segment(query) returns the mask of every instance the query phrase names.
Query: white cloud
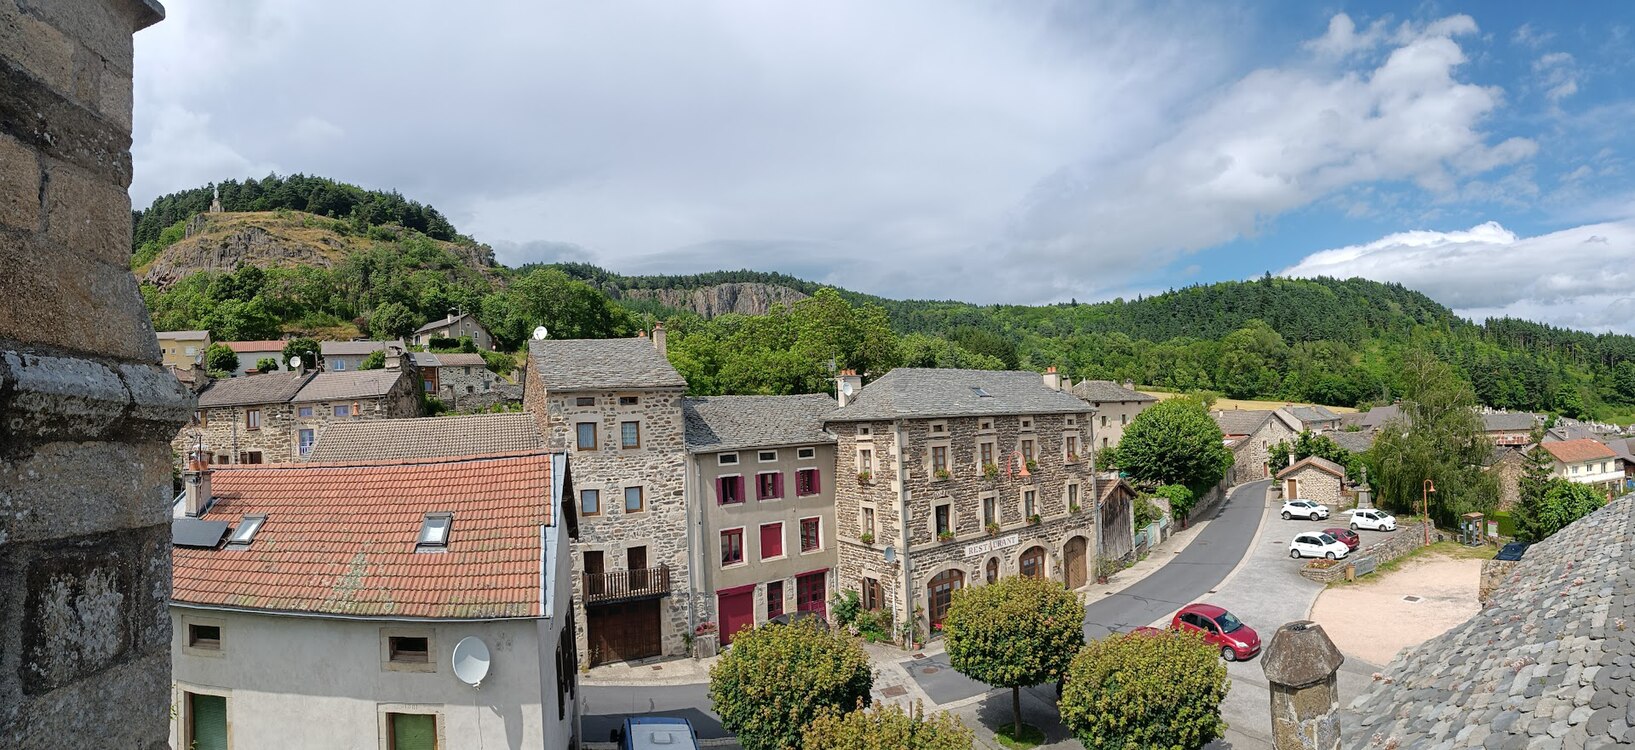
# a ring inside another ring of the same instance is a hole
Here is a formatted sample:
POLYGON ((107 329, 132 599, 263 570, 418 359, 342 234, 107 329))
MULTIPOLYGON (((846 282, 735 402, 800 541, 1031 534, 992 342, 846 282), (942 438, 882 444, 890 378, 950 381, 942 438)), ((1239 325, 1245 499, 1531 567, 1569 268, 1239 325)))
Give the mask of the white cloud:
POLYGON ((1635 331, 1635 220, 1625 220, 1581 226, 1525 238, 1492 221, 1461 231, 1412 231, 1392 234, 1370 243, 1317 252, 1282 271, 1282 275, 1301 277, 1359 277, 1400 283, 1422 292, 1473 319, 1507 315, 1589 330, 1635 331))
POLYGON ((1555 36, 1553 32, 1537 30, 1530 22, 1523 24, 1516 29, 1511 38, 1513 43, 1535 49, 1539 48, 1553 40, 1555 36))
POLYGON ((1543 89, 1546 97, 1553 105, 1578 92, 1579 70, 1572 55, 1565 52, 1555 52, 1543 55, 1534 62, 1532 68, 1539 88, 1543 89))

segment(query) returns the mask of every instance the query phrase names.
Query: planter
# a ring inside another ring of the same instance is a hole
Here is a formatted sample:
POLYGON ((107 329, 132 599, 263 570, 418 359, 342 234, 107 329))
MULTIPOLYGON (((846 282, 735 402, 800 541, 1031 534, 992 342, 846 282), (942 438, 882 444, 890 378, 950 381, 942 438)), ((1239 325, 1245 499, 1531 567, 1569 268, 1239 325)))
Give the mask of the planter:
POLYGON ((952 541, 956 538, 953 532, 942 532, 938 534, 938 540, 942 542, 947 542, 952 541))
POLYGON ((862 544, 869 545, 874 544, 875 539, 873 534, 866 532, 860 536, 859 540, 862 544))
POLYGON ((717 655, 719 648, 719 636, 715 633, 706 634, 695 636, 694 643, 694 658, 697 659, 709 658, 717 655))
POLYGON ((934 479, 939 480, 946 480, 951 477, 951 473, 946 469, 938 469, 933 472, 934 479))
POLYGON ((989 536, 996 536, 1000 533, 1001 529, 1000 525, 997 523, 988 523, 985 528, 986 531, 989 536))

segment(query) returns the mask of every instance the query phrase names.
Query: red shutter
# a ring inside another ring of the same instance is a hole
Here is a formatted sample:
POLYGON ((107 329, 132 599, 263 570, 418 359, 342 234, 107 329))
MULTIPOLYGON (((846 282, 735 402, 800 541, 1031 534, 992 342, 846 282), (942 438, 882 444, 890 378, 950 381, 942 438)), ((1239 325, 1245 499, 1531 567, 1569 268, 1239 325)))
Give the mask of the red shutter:
POLYGON ((733 496, 737 502, 743 502, 746 497, 744 485, 744 478, 741 476, 731 478, 731 481, 736 491, 733 496))
POLYGON ((817 494, 821 493, 821 473, 816 469, 810 470, 811 480, 811 494, 817 494))
POLYGON ((779 472, 774 475, 774 487, 773 498, 784 498, 783 476, 782 472, 779 472))
POLYGON ((774 558, 783 555, 783 527, 781 523, 765 524, 760 527, 760 553, 761 559, 774 558))
POLYGON ((716 480, 716 492, 718 504, 724 504, 725 500, 725 478, 718 477, 716 480))

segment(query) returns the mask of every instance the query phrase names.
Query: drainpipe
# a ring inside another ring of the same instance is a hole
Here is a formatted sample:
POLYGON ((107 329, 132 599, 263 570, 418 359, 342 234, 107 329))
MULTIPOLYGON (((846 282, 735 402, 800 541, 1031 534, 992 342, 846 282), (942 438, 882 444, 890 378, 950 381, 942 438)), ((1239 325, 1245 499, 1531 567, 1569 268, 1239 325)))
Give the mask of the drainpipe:
POLYGON ((1101 506, 1101 496, 1099 491, 1097 459, 1096 455, 1099 450, 1096 440, 1095 430, 1096 410, 1092 408, 1089 413, 1089 428, 1090 466, 1091 470, 1090 481, 1091 502, 1093 511, 1092 522, 1096 528, 1096 548, 1088 565, 1094 566, 1101 556, 1104 548, 1105 531, 1102 527, 1101 506))
POLYGON ((898 501, 900 544, 899 555, 901 569, 904 616, 901 622, 911 624, 903 638, 905 651, 912 648, 912 628, 917 626, 913 605, 914 584, 912 580, 913 568, 910 560, 908 511, 909 495, 907 488, 907 470, 903 447, 903 423, 900 419, 893 422, 893 458, 895 462, 896 486, 898 501))
POLYGON ((694 537, 703 534, 702 523, 702 511, 695 514, 698 504, 698 492, 696 486, 700 475, 696 469, 694 455, 686 454, 684 472, 684 502, 688 531, 686 535, 688 567, 688 635, 695 634, 698 623, 697 579, 700 574, 701 567, 696 555, 702 542, 694 537))

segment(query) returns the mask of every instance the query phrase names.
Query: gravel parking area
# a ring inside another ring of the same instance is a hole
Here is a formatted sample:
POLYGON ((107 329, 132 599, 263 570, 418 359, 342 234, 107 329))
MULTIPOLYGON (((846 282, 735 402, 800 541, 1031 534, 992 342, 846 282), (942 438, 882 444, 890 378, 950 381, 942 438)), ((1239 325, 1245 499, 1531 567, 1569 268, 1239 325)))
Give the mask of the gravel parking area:
POLYGON ((1393 570, 1352 584, 1331 587, 1318 596, 1310 618, 1321 624, 1342 652, 1378 665, 1388 664, 1400 650, 1434 638, 1480 611, 1477 595, 1482 560, 1472 556, 1454 556, 1431 550, 1393 570))

